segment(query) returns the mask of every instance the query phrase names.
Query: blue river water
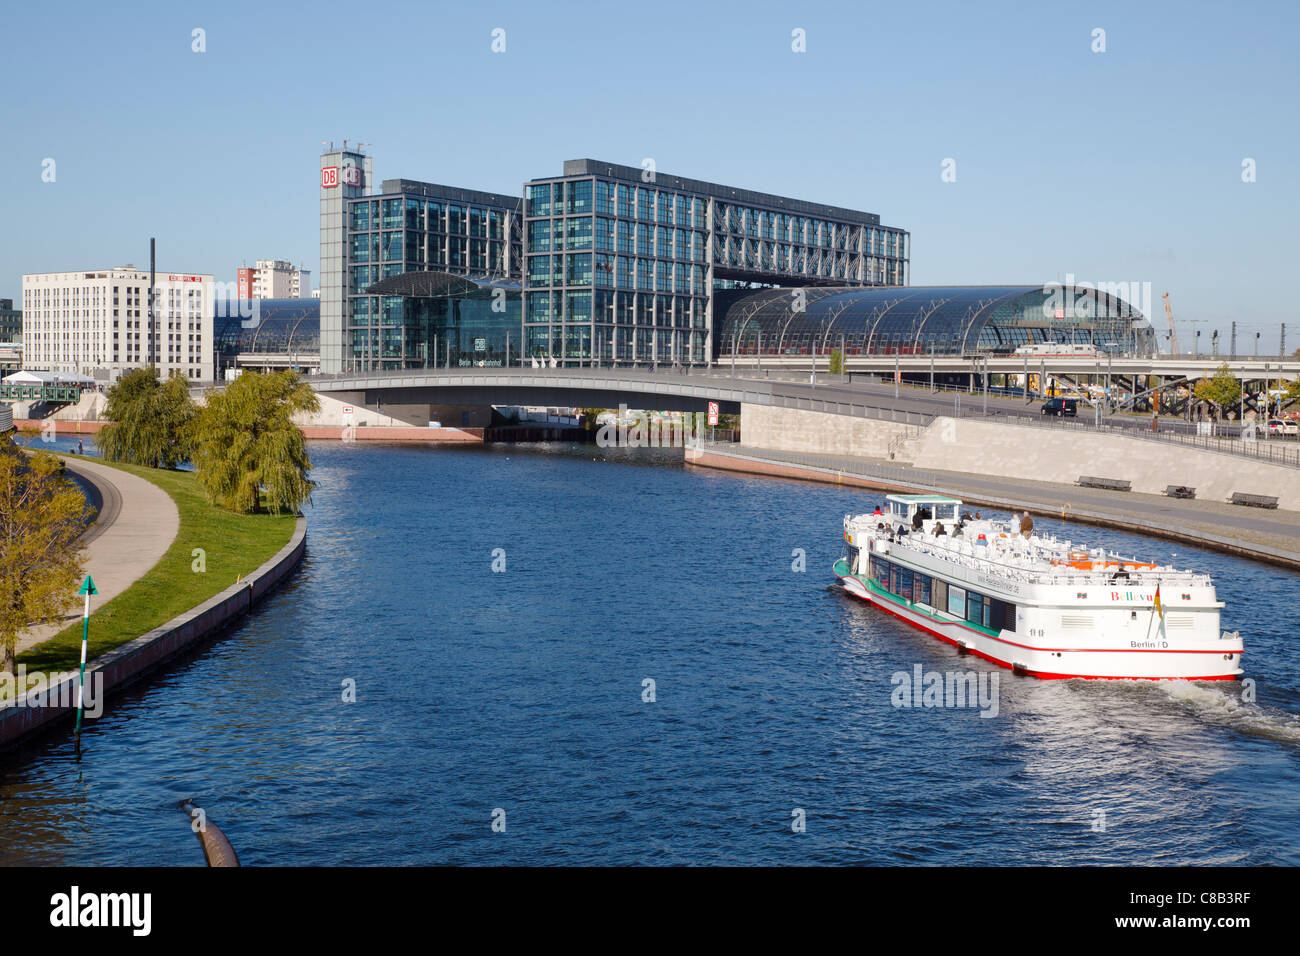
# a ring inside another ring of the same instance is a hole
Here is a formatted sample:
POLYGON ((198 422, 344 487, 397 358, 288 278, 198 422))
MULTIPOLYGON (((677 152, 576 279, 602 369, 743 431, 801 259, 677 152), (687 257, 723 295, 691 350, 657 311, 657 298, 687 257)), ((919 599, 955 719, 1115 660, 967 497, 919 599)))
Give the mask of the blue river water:
POLYGON ((842 552, 842 514, 869 509, 879 497, 836 487, 684 468, 679 453, 558 445, 460 448, 312 443, 316 481, 305 564, 292 579, 239 627, 116 700, 84 735, 80 757, 64 729, 0 757, 0 864, 202 865, 201 851, 176 801, 192 796, 231 839, 245 864, 1300 864, 1300 575, 1163 541, 1039 520, 1074 539, 1210 571, 1227 606, 1223 626, 1242 631, 1257 700, 1243 702, 1241 685, 1036 680, 969 657, 836 591, 830 565, 842 552), (997 716, 971 708, 894 707, 892 674, 914 669, 998 674, 997 716))

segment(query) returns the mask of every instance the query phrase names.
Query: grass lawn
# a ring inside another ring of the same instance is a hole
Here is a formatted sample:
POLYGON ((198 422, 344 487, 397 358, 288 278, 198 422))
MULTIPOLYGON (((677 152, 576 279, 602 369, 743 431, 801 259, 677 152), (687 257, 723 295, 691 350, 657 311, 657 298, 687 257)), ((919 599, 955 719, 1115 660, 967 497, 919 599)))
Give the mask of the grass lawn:
MULTIPOLYGON (((161 487, 175 502, 180 516, 177 537, 161 560, 140 579, 90 617, 89 654, 90 660, 130 641, 204 601, 235 583, 238 576, 248 575, 279 551, 291 538, 295 525, 294 516, 237 515, 208 504, 192 472, 170 471, 93 459, 86 459, 137 475, 161 487), (196 547, 206 551, 206 572, 197 574, 192 567, 196 547)), ((29 673, 74 670, 79 666, 82 625, 80 618, 55 637, 18 655, 18 662, 26 665, 29 673)))

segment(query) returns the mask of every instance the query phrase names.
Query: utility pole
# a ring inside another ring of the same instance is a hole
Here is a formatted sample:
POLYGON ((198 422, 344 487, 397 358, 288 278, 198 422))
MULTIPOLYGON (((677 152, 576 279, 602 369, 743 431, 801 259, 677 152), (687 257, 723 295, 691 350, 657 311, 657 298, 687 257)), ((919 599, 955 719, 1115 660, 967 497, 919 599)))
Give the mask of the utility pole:
POLYGON ((984 358, 983 387, 983 413, 986 417, 988 413, 989 377, 989 366, 990 358, 988 353, 985 353, 984 358))
POLYGON ((156 262, 155 258, 156 244, 155 237, 150 238, 150 276, 148 300, 148 364, 156 366, 154 355, 155 351, 155 272, 156 262))

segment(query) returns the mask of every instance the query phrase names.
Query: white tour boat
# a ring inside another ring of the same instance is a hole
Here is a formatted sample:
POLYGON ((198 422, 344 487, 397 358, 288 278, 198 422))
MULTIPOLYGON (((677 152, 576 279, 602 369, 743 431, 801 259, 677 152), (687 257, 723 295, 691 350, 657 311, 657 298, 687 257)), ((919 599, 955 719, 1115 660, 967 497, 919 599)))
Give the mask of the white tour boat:
POLYGON ((1231 680, 1241 675, 1243 644, 1237 632, 1220 632, 1220 603, 1209 575, 1124 558, 1033 532, 1032 518, 1003 522, 964 516, 961 501, 944 495, 887 495, 888 512, 846 516, 843 523, 847 554, 833 566, 846 591, 930 634, 1016 672, 1043 678, 1076 678, 1231 680))

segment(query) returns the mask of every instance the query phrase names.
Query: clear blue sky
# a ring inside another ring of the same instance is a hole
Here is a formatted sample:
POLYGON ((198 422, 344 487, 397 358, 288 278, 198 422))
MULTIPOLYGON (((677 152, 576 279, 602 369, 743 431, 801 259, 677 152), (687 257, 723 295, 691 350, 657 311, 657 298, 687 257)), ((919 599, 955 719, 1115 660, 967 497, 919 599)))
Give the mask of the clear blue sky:
POLYGON ((377 174, 516 193, 527 178, 558 173, 564 159, 588 156, 636 165, 651 156, 661 171, 868 210, 913 233, 912 284, 1087 281, 1152 283, 1157 326, 1163 328, 1159 294, 1169 290, 1179 320, 1207 319, 1202 328, 1265 329, 1265 352, 1276 352, 1278 323, 1289 323, 1289 351, 1300 344, 1295 282, 1300 214, 1299 3, 867 3, 856 2, 460 3, 132 3, 119 3, 24 3, 4 12, 0 164, 5 228, 0 233, 0 296, 20 298, 21 273, 147 263, 149 235, 158 237, 160 269, 208 272, 229 281, 243 259, 290 258, 318 271, 318 157, 321 140, 370 142, 377 174), (191 30, 206 30, 206 53, 191 53, 191 30), (506 29, 506 53, 489 49, 494 27, 506 29), (790 51, 794 28, 806 30, 807 53, 790 51), (940 181, 944 159, 956 159, 956 183, 940 181), (1094 27, 1106 30, 1106 53, 1092 53, 1094 27), (1257 162, 1257 182, 1241 182, 1245 157, 1257 162), (56 160, 56 182, 41 182, 42 160, 56 160))

